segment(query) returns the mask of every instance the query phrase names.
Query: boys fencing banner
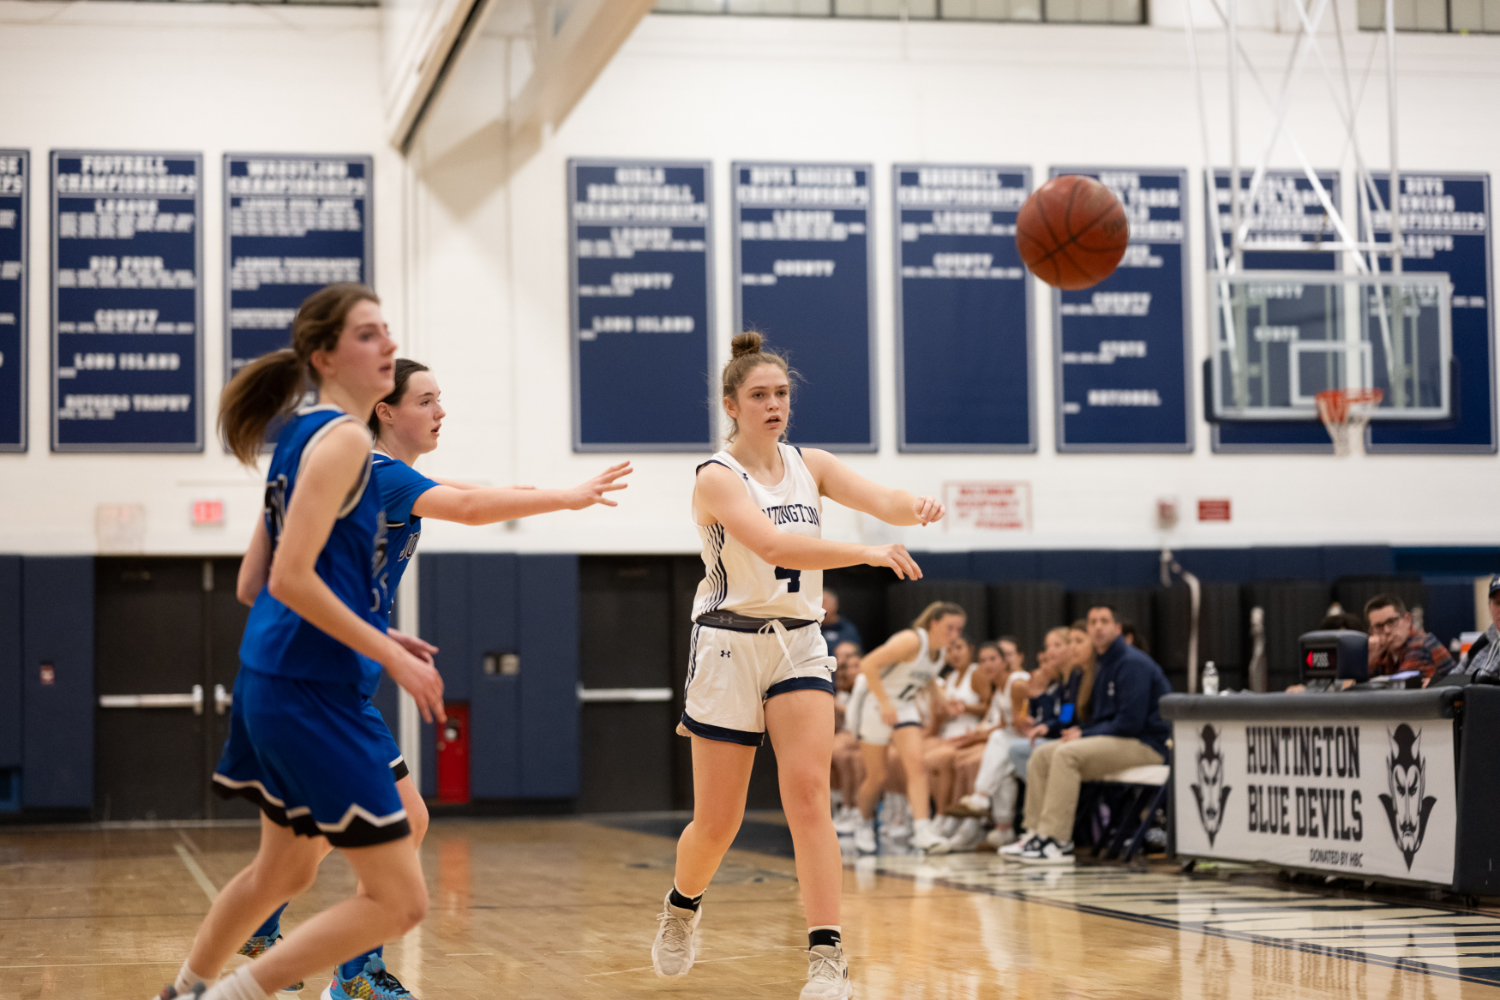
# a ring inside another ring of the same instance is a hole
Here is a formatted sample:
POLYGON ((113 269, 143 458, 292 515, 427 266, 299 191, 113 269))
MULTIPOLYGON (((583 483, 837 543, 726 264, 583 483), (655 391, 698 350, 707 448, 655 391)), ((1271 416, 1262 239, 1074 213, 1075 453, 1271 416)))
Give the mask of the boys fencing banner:
POLYGON ((51 159, 52 449, 59 452, 190 452, 202 450, 201 157, 197 154, 53 151, 51 159))
POLYGON ((1406 722, 1390 720, 1339 720, 1331 723, 1218 721, 1178 721, 1173 726, 1176 842, 1180 854, 1326 870, 1349 876, 1370 875, 1449 886, 1453 884, 1457 822, 1454 723, 1448 719, 1427 718, 1406 722))
POLYGON ((26 450, 26 370, 27 318, 29 187, 30 173, 29 152, 22 150, 0 150, 0 453, 26 450))

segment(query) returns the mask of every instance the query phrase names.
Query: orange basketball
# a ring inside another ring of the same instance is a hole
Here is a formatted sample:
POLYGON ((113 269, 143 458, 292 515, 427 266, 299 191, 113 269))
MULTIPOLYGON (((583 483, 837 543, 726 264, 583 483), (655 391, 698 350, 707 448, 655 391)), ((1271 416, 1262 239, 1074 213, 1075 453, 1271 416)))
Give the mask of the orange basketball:
POLYGON ((1123 256, 1129 240, 1129 224, 1122 205, 1106 187, 1094 179, 1078 175, 1063 175, 1046 182, 1027 199, 1017 216, 1016 239, 1020 256, 1030 271, 1046 283, 1065 290, 1079 290, 1093 286, 1111 275, 1123 256))

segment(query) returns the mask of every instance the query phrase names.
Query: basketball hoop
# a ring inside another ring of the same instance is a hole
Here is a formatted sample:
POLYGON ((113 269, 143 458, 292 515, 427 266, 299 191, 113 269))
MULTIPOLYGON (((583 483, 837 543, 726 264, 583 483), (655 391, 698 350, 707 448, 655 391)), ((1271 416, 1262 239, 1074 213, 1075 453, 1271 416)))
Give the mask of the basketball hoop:
POLYGON ((1316 395, 1316 404, 1319 416, 1333 441, 1335 456, 1345 457, 1351 454, 1353 442, 1357 440, 1362 451, 1365 427, 1383 398, 1383 390, 1371 388, 1367 389, 1349 389, 1320 391, 1316 395))

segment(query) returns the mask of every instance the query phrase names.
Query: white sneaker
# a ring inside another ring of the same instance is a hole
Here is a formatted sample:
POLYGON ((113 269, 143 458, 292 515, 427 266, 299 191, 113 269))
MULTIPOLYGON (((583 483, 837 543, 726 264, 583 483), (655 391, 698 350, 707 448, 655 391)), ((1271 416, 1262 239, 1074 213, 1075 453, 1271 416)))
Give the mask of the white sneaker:
POLYGON ((924 852, 932 852, 946 843, 946 838, 939 835, 931 819, 914 820, 913 833, 910 840, 911 847, 924 852))
POLYGON ((1019 857, 1022 864, 1044 866, 1058 866, 1071 865, 1075 863, 1073 842, 1061 843, 1051 837, 1043 838, 1033 838, 1037 843, 1031 843, 1019 857))
POLYGON ((1032 842, 1041 840, 1038 836, 1029 832, 1025 832, 1012 843, 999 847, 997 853, 1003 858, 1017 860, 1031 846, 1032 842))
POLYGON ((808 980, 800 994, 800 1000, 847 1000, 852 996, 848 965, 840 945, 819 945, 809 950, 809 965, 808 980))
POLYGON ((964 820, 954 835, 945 842, 944 853, 965 853, 975 851, 985 838, 985 833, 981 820, 974 818, 964 820))
POLYGON ((981 818, 990 816, 992 805, 989 796, 981 792, 975 792, 962 797, 950 811, 950 815, 981 818))
POLYGON ((936 831, 939 836, 945 839, 952 836, 956 831, 961 821, 959 817, 949 815, 945 815, 938 820, 936 824, 936 831))
POLYGON ((878 849, 873 819, 862 820, 854 832, 854 839, 856 850, 862 854, 875 854, 878 849))
POLYGON ((859 825, 862 821, 862 817, 857 807, 847 806, 841 808, 835 817, 833 823, 836 832, 841 836, 846 836, 855 833, 859 825))
POLYGON ((653 968, 658 976, 664 978, 678 977, 687 974, 693 965, 698 938, 698 927, 702 914, 702 907, 695 911, 677 907, 670 904, 670 892, 664 901, 663 910, 659 916, 659 928, 651 950, 653 968))
POLYGON ((1014 842, 1016 838, 1012 828, 1008 825, 1003 827, 997 825, 986 834, 985 840, 992 847, 998 850, 1014 842))

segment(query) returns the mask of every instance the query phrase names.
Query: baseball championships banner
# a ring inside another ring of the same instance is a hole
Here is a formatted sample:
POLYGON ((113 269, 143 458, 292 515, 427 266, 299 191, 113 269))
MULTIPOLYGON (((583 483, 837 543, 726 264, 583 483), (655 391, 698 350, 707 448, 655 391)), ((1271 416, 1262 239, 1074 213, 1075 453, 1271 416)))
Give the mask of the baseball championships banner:
POLYGON ((1429 718, 1410 722, 1343 720, 1331 723, 1220 721, 1179 721, 1174 724, 1176 838, 1180 854, 1287 865, 1292 867, 1451 885, 1453 880, 1457 821, 1454 729, 1452 720, 1429 718))

